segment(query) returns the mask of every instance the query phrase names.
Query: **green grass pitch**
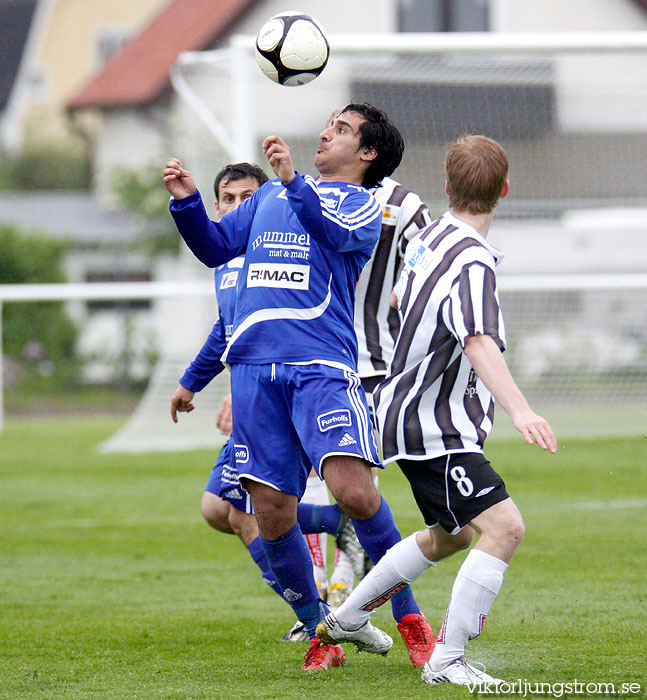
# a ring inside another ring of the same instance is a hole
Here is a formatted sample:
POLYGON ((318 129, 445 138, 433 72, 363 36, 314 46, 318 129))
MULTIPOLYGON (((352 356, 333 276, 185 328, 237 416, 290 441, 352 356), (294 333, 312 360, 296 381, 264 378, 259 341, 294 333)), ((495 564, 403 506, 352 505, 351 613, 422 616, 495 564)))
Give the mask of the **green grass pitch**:
MULTIPOLYGON (((378 610, 373 619, 395 638, 394 649, 384 658, 358 654, 349 646, 345 668, 311 674, 300 671, 305 645, 277 641, 293 622, 291 611, 262 582, 238 539, 209 530, 199 515, 200 496, 215 455, 205 451, 150 455, 99 455, 94 448, 119 426, 114 418, 9 419, 0 441, 0 699, 158 700, 290 698, 337 699, 466 698, 467 689, 423 685, 407 656, 387 606, 378 610)), ((469 645, 468 658, 483 662, 496 677, 537 682, 637 683, 642 689, 629 697, 643 696, 647 688, 647 437, 632 439, 564 441, 555 457, 517 441, 490 442, 487 453, 524 515, 528 531, 489 616, 483 635, 469 645)), ((439 628, 462 553, 431 570, 413 584, 418 601, 435 629, 439 628)), ((394 465, 381 474, 380 484, 404 535, 423 526, 403 476, 394 465)))

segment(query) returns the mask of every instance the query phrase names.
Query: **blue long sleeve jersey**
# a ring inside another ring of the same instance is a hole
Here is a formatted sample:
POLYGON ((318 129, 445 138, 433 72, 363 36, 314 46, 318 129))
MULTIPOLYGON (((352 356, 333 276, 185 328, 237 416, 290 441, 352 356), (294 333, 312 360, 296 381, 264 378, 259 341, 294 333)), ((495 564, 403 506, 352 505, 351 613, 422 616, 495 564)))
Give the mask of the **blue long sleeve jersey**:
POLYGON ((316 183, 314 178, 298 174, 287 186, 278 179, 270 180, 236 209, 215 222, 208 218, 199 193, 170 203, 170 210, 180 233, 196 257, 209 267, 215 267, 241 254, 245 255, 244 267, 238 279, 234 330, 221 360, 230 363, 258 364, 275 362, 298 363, 319 362, 355 370, 357 365, 357 343, 353 322, 355 285, 379 237, 381 224, 381 208, 364 187, 341 182, 316 183))
POLYGON ((234 315, 236 303, 236 289, 239 272, 244 262, 244 258, 236 258, 227 264, 217 267, 214 272, 215 291, 218 303, 219 316, 199 353, 187 368, 180 379, 180 384, 191 391, 197 392, 202 390, 208 383, 224 369, 221 359, 232 333, 234 315))

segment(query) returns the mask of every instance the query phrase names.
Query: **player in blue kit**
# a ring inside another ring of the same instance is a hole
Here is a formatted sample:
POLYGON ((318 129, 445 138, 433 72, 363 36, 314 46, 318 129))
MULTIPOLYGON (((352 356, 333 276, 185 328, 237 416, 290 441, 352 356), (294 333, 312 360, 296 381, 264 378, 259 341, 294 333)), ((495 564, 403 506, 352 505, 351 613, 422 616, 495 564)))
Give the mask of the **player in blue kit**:
MULTIPOLYGON (((202 516, 214 529, 237 535, 248 549, 252 558, 258 565, 262 572, 264 580, 280 593, 269 569, 258 535, 258 528, 252 509, 249 494, 243 490, 238 482, 232 451, 232 442, 230 439, 223 447, 215 464, 204 492, 201 504, 202 516)), ((214 275, 215 287, 219 310, 219 317, 199 353, 183 374, 171 399, 171 417, 177 422, 177 412, 191 412, 194 408, 193 397, 224 369, 220 359, 232 332, 236 298, 237 277, 244 261, 241 257, 216 268, 214 275)), ((258 166, 247 163, 225 165, 217 175, 214 182, 215 206, 217 214, 221 216, 233 210, 243 201, 251 196, 269 178, 258 166)))
MULTIPOLYGON (((241 481, 251 494, 266 555, 285 597, 312 637, 303 668, 307 670, 340 665, 345 660, 341 646, 320 643, 313 631, 327 611, 314 582, 310 556, 296 518, 296 508, 312 464, 327 483, 336 500, 351 517, 360 542, 374 563, 400 538, 389 508, 373 484, 370 467, 380 465, 365 395, 356 372, 357 342, 353 325, 354 286, 380 235, 381 209, 364 187, 374 186, 399 165, 403 149, 402 139, 385 114, 367 104, 347 106, 332 125, 323 130, 314 163, 321 175, 318 181, 294 171, 289 148, 279 136, 268 137, 262 146, 277 177, 217 223, 208 219, 192 176, 176 159, 169 159, 163 178, 173 198, 169 207, 181 234, 195 255, 208 266, 217 266, 243 253, 246 259, 239 280, 234 330, 222 360, 231 364, 235 457, 241 481)), ((359 648, 386 653, 393 643, 389 636, 367 623, 353 641, 359 648)), ((402 614, 420 613, 410 590, 400 604, 402 614)))
MULTIPOLYGON (((238 536, 259 568, 263 579, 281 596, 283 591, 277 585, 264 553, 249 494, 241 488, 233 454, 233 443, 230 438, 224 445, 212 470, 201 503, 202 514, 208 524, 218 531, 238 536)), ((195 393, 200 391, 225 368, 220 360, 232 332, 236 300, 237 277, 244 260, 240 256, 215 269, 214 278, 219 310, 219 317, 199 353, 183 374, 171 399, 171 417, 175 423, 178 419, 178 412, 192 412, 195 408, 193 401, 195 393)), ((258 166, 247 163, 227 164, 214 179, 215 206, 217 214, 221 216, 235 209, 241 202, 250 197, 269 178, 258 166)), ((362 560, 363 554, 349 518, 336 506, 324 506, 318 511, 324 531, 336 535, 343 550, 358 549, 362 560)), ((226 425, 232 398, 227 396, 218 415, 217 424, 225 434, 231 434, 231 423, 226 425)), ((306 527, 304 533, 318 533, 322 528, 306 527)))

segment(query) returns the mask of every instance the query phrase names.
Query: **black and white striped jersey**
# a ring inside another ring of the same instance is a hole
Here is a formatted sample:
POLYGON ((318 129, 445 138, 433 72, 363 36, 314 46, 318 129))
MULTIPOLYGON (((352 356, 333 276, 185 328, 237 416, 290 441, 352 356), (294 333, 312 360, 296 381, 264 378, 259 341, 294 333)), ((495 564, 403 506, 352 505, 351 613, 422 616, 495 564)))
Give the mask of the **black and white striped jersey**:
POLYGON ((480 452, 492 425, 494 406, 493 397, 472 368, 463 350, 467 337, 481 333, 491 335, 503 352, 505 346, 505 330, 498 298, 495 267, 503 256, 473 228, 448 212, 423 231, 407 247, 402 271, 395 288, 401 320, 401 326, 388 375, 375 392, 374 399, 385 464, 398 459, 428 459, 455 452, 480 452))
POLYGON ((355 329, 358 340, 358 375, 363 378, 385 374, 393 352, 394 342, 399 326, 398 313, 389 306, 390 296, 401 266, 402 257, 407 244, 420 230, 431 223, 429 211, 418 195, 408 190, 396 181, 386 176, 380 186, 370 191, 382 207, 382 226, 380 238, 369 261, 363 269, 356 287, 355 314, 355 329))

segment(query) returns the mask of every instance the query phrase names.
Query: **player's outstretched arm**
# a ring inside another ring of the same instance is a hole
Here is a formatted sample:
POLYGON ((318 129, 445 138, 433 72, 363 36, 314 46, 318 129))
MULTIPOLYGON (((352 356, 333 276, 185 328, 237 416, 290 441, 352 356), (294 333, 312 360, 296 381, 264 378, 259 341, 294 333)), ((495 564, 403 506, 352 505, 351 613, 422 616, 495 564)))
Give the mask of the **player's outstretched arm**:
POLYGON ((196 408, 192 402, 195 393, 187 389, 180 384, 179 384, 171 399, 171 404, 170 408, 171 412, 171 416, 174 423, 178 422, 177 412, 191 412, 196 408))
POLYGON ((163 180, 166 187, 170 194, 176 199, 182 199, 192 194, 196 191, 197 187, 194 179, 192 173, 184 169, 180 161, 176 158, 172 157, 167 160, 166 167, 163 172, 163 180))
POLYGON ((547 421, 533 412, 511 375, 503 356, 495 342, 489 335, 478 334, 467 338, 465 345, 465 352, 473 368, 495 399, 510 416, 515 427, 524 437, 528 444, 535 442, 543 449, 547 449, 552 453, 557 452, 557 441, 551 427, 547 421))
POLYGON ((278 177, 286 184, 293 180, 296 175, 293 165, 289 146, 277 135, 273 135, 266 138, 262 145, 263 150, 274 173, 278 177))

